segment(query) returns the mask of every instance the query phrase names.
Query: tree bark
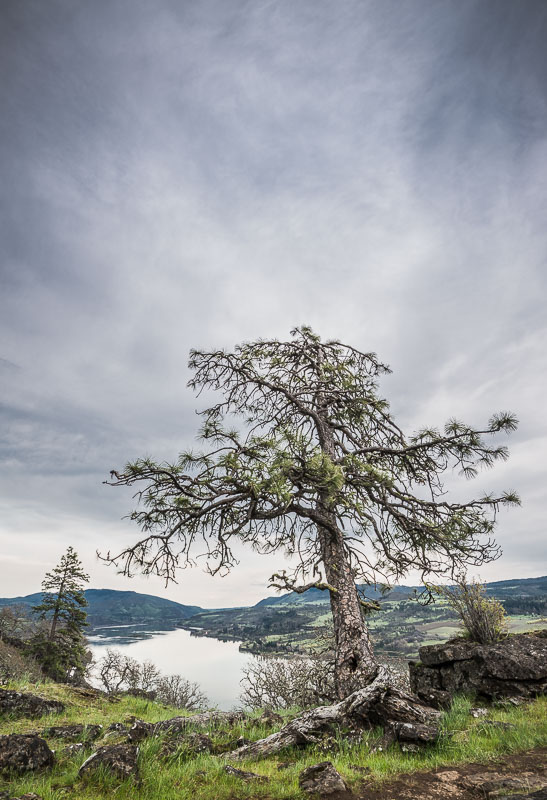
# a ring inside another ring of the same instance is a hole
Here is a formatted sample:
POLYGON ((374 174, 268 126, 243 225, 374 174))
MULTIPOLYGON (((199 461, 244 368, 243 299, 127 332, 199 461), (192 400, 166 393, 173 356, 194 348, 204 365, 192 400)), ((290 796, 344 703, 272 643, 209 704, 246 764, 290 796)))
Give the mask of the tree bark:
POLYGON ((336 535, 330 530, 321 527, 318 531, 327 582, 335 591, 330 591, 330 600, 335 641, 335 687, 339 700, 368 685, 375 677, 378 672, 378 666, 366 624, 364 620, 352 570, 345 550, 341 531, 336 535))
MULTIPOLYGON (((335 686, 338 698, 341 700, 372 682, 378 672, 379 667, 374 655, 372 643, 363 615, 347 550, 345 546, 343 533, 340 529, 327 492, 322 491, 316 508, 325 520, 325 526, 318 525, 318 538, 327 582, 336 591, 330 591, 330 599, 335 641, 335 686)), ((318 429, 319 438, 322 451, 334 462, 336 455, 334 438, 323 411, 319 413, 322 423, 318 429)))

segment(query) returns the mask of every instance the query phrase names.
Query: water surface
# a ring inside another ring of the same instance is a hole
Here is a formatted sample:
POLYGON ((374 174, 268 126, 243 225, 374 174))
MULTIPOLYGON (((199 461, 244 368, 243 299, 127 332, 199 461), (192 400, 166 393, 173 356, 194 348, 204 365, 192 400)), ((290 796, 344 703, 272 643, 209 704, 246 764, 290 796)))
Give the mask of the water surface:
POLYGON ((181 629, 163 630, 156 624, 152 629, 134 624, 93 629, 87 637, 94 658, 98 660, 104 656, 108 646, 141 662, 150 660, 165 674, 179 674, 190 681, 198 683, 207 696, 210 704, 216 705, 222 710, 229 710, 240 705, 239 698, 241 691, 240 681, 242 676, 242 668, 253 658, 248 654, 239 652, 239 642, 226 642, 204 637, 192 636, 189 631, 181 629))

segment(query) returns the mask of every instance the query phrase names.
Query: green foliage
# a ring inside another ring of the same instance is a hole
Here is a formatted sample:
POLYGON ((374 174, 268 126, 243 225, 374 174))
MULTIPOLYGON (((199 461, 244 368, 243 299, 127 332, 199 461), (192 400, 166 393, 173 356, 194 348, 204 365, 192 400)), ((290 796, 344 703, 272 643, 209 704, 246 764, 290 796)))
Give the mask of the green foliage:
POLYGON ((46 630, 41 630, 30 639, 27 650, 40 664, 47 675, 57 681, 79 681, 85 672, 87 659, 83 631, 87 624, 85 609, 87 605, 84 593, 83 585, 89 581, 89 576, 83 571, 81 563, 73 548, 69 547, 59 563, 51 572, 47 573, 42 583, 43 596, 41 603, 33 607, 35 615, 47 625, 46 630))
POLYGON ((199 436, 208 447, 202 452, 184 452, 175 463, 157 463, 149 458, 140 459, 111 474, 112 485, 143 486, 136 494, 141 504, 129 515, 145 533, 138 543, 106 559, 122 566, 127 575, 137 570, 175 580, 176 571, 201 556, 210 573, 225 573, 237 562, 232 549, 235 541, 245 542, 260 552, 285 551, 299 560, 291 580, 317 575, 325 558, 318 529, 335 526, 354 574, 373 586, 379 579, 394 583, 412 569, 424 576, 448 575, 469 565, 477 566, 498 556, 499 550, 491 537, 499 507, 520 502, 514 491, 480 497, 464 503, 447 503, 441 476, 455 465, 467 478, 507 457, 507 447, 490 441, 491 437, 516 429, 516 417, 506 412, 495 414, 481 431, 451 418, 442 431, 426 428, 409 437, 398 427, 378 389, 378 378, 391 370, 374 355, 336 341, 323 341, 306 325, 292 331, 291 341, 259 340, 241 344, 232 351, 191 351, 189 365, 194 374, 188 385, 198 393, 211 390, 220 394, 220 401, 201 412, 204 421, 199 436))
POLYGON ((483 644, 492 644, 499 640, 507 631, 507 621, 504 606, 500 601, 486 596, 486 587, 475 579, 468 583, 464 576, 459 576, 455 586, 445 587, 435 587, 435 591, 447 601, 449 605, 458 615, 466 635, 473 641, 483 644))

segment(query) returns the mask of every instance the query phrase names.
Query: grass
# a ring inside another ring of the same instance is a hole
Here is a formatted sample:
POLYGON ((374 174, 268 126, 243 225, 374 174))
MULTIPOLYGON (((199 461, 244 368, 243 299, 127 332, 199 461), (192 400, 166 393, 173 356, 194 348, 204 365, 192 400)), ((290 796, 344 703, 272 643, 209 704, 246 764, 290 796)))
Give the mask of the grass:
MULTIPOLYGON (((163 759, 160 753, 164 737, 145 740, 140 747, 139 762, 141 777, 140 787, 131 780, 121 782, 107 773, 97 772, 84 781, 78 778, 77 771, 89 753, 63 756, 61 740, 49 740, 50 746, 59 752, 54 769, 42 774, 17 777, 8 785, 11 796, 34 792, 46 800, 64 800, 68 797, 78 800, 227 800, 251 798, 274 800, 293 800, 302 796, 298 788, 298 775, 305 767, 322 760, 329 759, 355 790, 363 779, 351 766, 369 767, 371 780, 385 780, 402 772, 428 769, 471 761, 488 761, 507 754, 547 744, 547 697, 518 707, 489 709, 488 720, 510 723, 515 728, 505 729, 485 724, 484 719, 474 719, 469 713, 471 698, 458 697, 443 718, 442 735, 438 743, 417 754, 404 754, 396 744, 384 752, 371 754, 370 749, 381 735, 380 731, 366 732, 357 743, 351 744, 339 735, 328 750, 318 746, 304 750, 289 750, 268 759, 237 763, 237 767, 268 777, 268 783, 245 782, 224 772, 224 759, 210 755, 189 757, 182 753, 163 759), (289 762, 289 767, 279 770, 279 762, 289 762)), ((49 683, 35 684, 23 680, 9 687, 61 700, 68 706, 63 714, 46 716, 38 720, 0 719, 0 734, 36 731, 53 724, 100 723, 106 728, 111 722, 122 722, 133 716, 151 722, 180 714, 174 709, 141 699, 126 697, 114 704, 104 697, 85 698, 67 687, 49 683)), ((264 727, 255 716, 231 729, 207 731, 216 745, 227 745, 241 735, 253 740, 267 735, 272 729, 264 727)), ((0 782, 0 790, 7 788, 7 782, 0 782)))

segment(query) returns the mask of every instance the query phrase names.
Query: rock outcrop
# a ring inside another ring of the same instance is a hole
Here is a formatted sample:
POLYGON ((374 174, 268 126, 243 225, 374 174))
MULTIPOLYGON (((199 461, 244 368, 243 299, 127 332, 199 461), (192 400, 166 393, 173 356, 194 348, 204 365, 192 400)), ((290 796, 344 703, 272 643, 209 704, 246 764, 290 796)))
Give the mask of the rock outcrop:
POLYGON ((12 734, 0 736, 0 773, 34 771, 52 766, 54 762, 54 754, 49 748, 46 741, 37 735, 12 734))
POLYGON ((47 713, 61 713, 65 708, 64 704, 59 701, 49 699, 45 699, 36 695, 19 692, 0 688, 0 714, 14 714, 19 716, 36 717, 41 716, 47 713))
POLYGON ((455 693, 473 691, 489 700, 506 697, 519 697, 530 698, 547 692, 547 630, 530 633, 512 635, 492 645, 482 645, 460 638, 441 644, 421 647, 419 652, 420 662, 410 662, 410 681, 413 692, 425 702, 438 707, 446 707, 455 693))
POLYGON ((131 777, 138 779, 138 767, 137 763, 138 749, 136 746, 129 744, 120 744, 101 747, 86 760, 79 769, 79 776, 81 777, 101 766, 106 768, 120 778, 125 779, 131 777))

